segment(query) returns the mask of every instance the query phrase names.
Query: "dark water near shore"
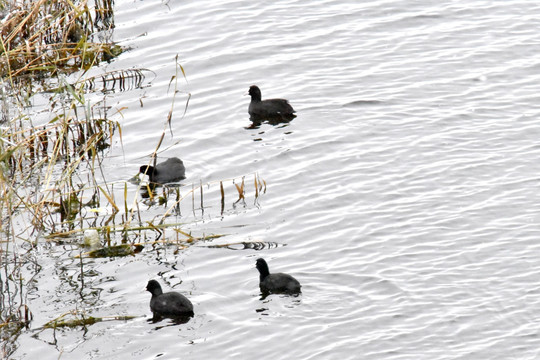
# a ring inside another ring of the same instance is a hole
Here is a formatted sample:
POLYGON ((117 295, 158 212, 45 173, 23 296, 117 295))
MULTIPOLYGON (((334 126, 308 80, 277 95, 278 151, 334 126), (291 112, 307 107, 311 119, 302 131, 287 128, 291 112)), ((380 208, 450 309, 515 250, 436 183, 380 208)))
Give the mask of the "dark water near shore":
MULTIPOLYGON (((173 102, 171 78, 176 75, 175 55, 186 72, 187 82, 180 75, 171 134, 166 135, 160 157, 180 156, 187 167, 186 190, 192 185, 246 176, 247 203, 234 205, 234 188, 227 188, 226 208, 222 215, 215 186, 209 190, 206 210, 183 211, 177 222, 186 222, 184 231, 228 236, 195 244, 177 252, 166 247, 121 259, 76 259, 79 248, 51 243, 39 255, 52 260, 43 263, 28 298, 34 317, 30 330, 21 335, 13 359, 218 359, 537 359, 540 309, 540 194, 540 132, 538 90, 540 77, 539 4, 534 1, 455 1, 451 2, 339 1, 312 2, 288 0, 263 3, 244 1, 116 1, 114 40, 132 49, 96 72, 145 67, 156 74, 148 87, 109 95, 108 106, 121 112, 122 140, 117 139, 104 163, 104 181, 122 184, 145 163, 157 144, 173 102), (143 288, 151 277, 191 298, 197 315, 186 325, 148 324, 150 295, 143 288), (249 129, 248 97, 243 95, 253 83, 261 87, 263 98, 282 97, 289 99, 299 116, 290 123, 249 129), (291 273, 303 284, 303 295, 297 298, 273 296, 260 301, 255 259, 265 256, 272 270, 291 273), (88 328, 37 332, 43 324, 73 309, 83 309, 92 316, 141 315, 134 320, 101 322, 88 328), (255 200, 252 185, 255 172, 266 181, 267 191, 255 200), (257 242, 260 249, 214 246, 241 242, 257 242), (86 287, 79 293, 78 284, 81 272, 85 274, 86 287), (182 117, 188 92, 191 96, 186 114, 182 117)), ((154 206, 142 211, 162 215, 163 207, 154 206)), ((136 186, 129 184, 130 194, 136 194, 136 186)))

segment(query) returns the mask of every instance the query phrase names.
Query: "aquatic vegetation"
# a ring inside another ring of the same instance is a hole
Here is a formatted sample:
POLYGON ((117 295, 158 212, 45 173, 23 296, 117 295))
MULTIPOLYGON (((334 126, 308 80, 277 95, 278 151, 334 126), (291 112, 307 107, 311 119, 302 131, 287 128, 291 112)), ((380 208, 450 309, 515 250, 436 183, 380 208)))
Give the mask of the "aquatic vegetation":
POLYGON ((1 28, 0 59, 0 77, 8 77, 12 80, 28 75, 37 76, 41 78, 64 72, 72 72, 88 69, 102 61, 108 61, 123 52, 122 48, 107 40, 92 41, 98 33, 102 36, 114 28, 113 7, 112 0, 96 2, 96 6, 92 10, 88 5, 88 1, 71 1, 63 0, 51 1, 40 0, 32 2, 7 1, 4 8, 8 11, 1 28))
POLYGON ((99 317, 88 316, 83 313, 75 311, 71 311, 61 315, 53 320, 50 321, 43 325, 42 329, 55 329, 66 328, 85 327, 99 322, 108 321, 125 321, 130 320, 136 318, 136 316, 121 316, 99 317), (72 318, 68 318, 69 315, 72 318))
MULTIPOLYGON (((96 1, 93 8, 85 1, 38 1, 32 2, 0 2, 0 9, 10 11, 0 30, 0 73, 3 81, 0 85, 1 116, 0 127, 0 322, 1 354, 8 356, 15 350, 17 337, 33 321, 32 308, 27 296, 46 256, 42 250, 51 246, 61 245, 71 249, 70 261, 80 261, 81 292, 84 285, 84 261, 88 258, 108 258, 112 261, 162 248, 170 248, 177 252, 194 243, 214 239, 223 234, 193 234, 178 221, 183 206, 201 218, 216 203, 221 204, 219 217, 235 211, 237 204, 246 206, 247 188, 243 182, 246 177, 254 176, 253 204, 266 190, 266 184, 257 173, 208 183, 199 182, 190 186, 150 188, 140 182, 133 186, 126 181, 108 182, 102 168, 113 140, 122 143, 123 132, 119 119, 122 115, 106 106, 106 95, 113 91, 128 91, 146 86, 145 79, 152 71, 145 69, 118 70, 86 77, 87 70, 120 55, 125 50, 110 41, 114 20, 111 1, 96 1), (85 248, 84 232, 90 229, 98 232, 91 249, 85 248), (235 188, 239 198, 227 210, 225 196, 235 188), (31 112, 32 101, 37 98, 44 104, 42 111, 31 112), (104 96, 101 100, 89 95, 100 92, 104 96), (142 197, 145 189, 149 190, 146 198, 142 197), (149 208, 158 209, 152 212, 145 212, 149 208)), ((45 324, 44 328, 87 326, 102 320, 96 316, 82 316, 70 320, 58 319, 45 324)), ((171 129, 175 98, 174 96, 161 138, 154 151, 155 158, 167 130, 171 129)), ((176 74, 170 81, 176 97, 178 82, 186 73, 176 59, 176 74)), ((188 107, 189 95, 184 110, 188 107)))

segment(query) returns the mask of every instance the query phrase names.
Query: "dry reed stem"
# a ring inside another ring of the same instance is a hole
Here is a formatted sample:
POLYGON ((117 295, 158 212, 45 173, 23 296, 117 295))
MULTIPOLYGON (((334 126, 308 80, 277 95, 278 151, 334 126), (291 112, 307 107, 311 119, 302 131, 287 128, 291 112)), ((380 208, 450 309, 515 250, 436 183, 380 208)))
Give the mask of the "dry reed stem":
MULTIPOLYGON (((113 57, 117 51, 111 43, 94 43, 89 41, 88 37, 95 32, 94 23, 86 1, 72 2, 68 0, 39 0, 34 2, 25 2, 12 7, 0 30, 1 39, 0 76, 9 76, 12 84, 13 79, 23 74, 42 72, 54 74, 60 71, 71 72, 90 68, 97 62, 109 57, 113 57)), ((96 15, 107 14, 112 17, 112 2, 98 2, 95 11, 96 15), (98 6, 103 6, 109 9, 102 9, 98 6)), ((104 24, 99 30, 107 30, 104 24)), ((114 26, 108 22, 109 27, 114 26)))

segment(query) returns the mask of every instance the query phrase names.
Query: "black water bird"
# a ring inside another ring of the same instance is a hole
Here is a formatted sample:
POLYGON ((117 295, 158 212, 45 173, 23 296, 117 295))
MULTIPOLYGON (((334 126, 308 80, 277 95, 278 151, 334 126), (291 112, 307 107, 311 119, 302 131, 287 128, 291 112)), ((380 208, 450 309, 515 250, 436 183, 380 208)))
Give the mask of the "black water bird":
POLYGON ((164 184, 168 183, 175 182, 185 179, 185 168, 183 162, 178 157, 173 157, 168 159, 165 161, 156 165, 155 167, 147 165, 141 166, 139 170, 140 173, 148 175, 151 183, 164 184))
POLYGON ((248 108, 248 112, 250 115, 251 120, 259 121, 262 120, 268 120, 278 122, 287 122, 296 117, 295 111, 286 99, 268 99, 262 100, 262 95, 260 90, 256 85, 252 85, 249 89, 248 93, 251 97, 251 101, 248 108))
POLYGON ((256 267, 260 274, 260 282, 259 284, 261 292, 265 295, 273 293, 278 294, 284 294, 295 295, 301 293, 301 285, 295 278, 290 275, 282 273, 274 273, 270 274, 268 266, 265 260, 261 258, 256 260, 256 267))
POLYGON ((145 288, 153 295, 150 301, 150 308, 154 316, 154 321, 164 317, 170 318, 191 317, 194 315, 193 306, 189 299, 177 292, 171 292, 163 293, 161 286, 156 280, 150 280, 145 288))

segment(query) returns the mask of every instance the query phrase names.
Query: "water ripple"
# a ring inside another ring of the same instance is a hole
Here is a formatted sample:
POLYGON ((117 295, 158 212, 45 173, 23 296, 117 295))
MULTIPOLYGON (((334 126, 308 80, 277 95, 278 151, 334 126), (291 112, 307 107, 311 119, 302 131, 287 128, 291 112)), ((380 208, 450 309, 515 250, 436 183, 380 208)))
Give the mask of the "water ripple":
MULTIPOLYGON (((266 180, 267 192, 255 203, 220 214, 218 201, 187 227, 227 236, 177 252, 166 248, 142 253, 123 266, 111 261, 92 261, 94 278, 102 274, 99 312, 148 314, 148 295, 140 290, 149 278, 160 277, 193 300, 197 316, 186 326, 157 327, 141 319, 116 325, 99 324, 80 337, 75 331, 59 335, 57 348, 67 348, 61 358, 101 357, 120 358, 203 358, 290 358, 313 359, 537 359, 537 314, 540 310, 539 263, 540 199, 537 189, 540 159, 537 91, 540 44, 537 39, 539 5, 530 1, 497 2, 475 1, 432 2, 286 1, 259 3, 232 0, 217 2, 117 2, 115 37, 133 46, 110 68, 146 67, 157 73, 152 87, 139 94, 117 94, 114 100, 123 108, 123 145, 114 147, 106 165, 113 180, 121 180, 144 160, 158 141, 172 101, 169 83, 175 72, 174 57, 178 54, 189 79, 182 83, 172 124, 175 136, 165 140, 163 156, 180 156, 185 161, 190 184, 227 179, 257 172, 266 180), (265 124, 249 130, 248 97, 241 97, 251 84, 259 84, 265 97, 287 97, 299 113, 285 128, 265 124), (266 257, 272 270, 292 273, 304 285, 300 298, 273 296, 260 301, 255 258, 266 257), (185 118, 180 113, 188 92, 192 95, 185 118)), ((19 358, 33 358, 52 349, 45 342, 21 335, 19 358)), ((63 264, 72 280, 78 273, 78 263, 63 264)), ((46 305, 49 298, 32 300, 54 313, 60 305, 46 305)), ((43 273, 58 277, 51 264, 43 273)), ((63 304, 76 304, 79 299, 70 296, 63 304)), ((228 206, 237 199, 227 193, 228 206)), ((65 285, 58 289, 68 297, 65 285)))

